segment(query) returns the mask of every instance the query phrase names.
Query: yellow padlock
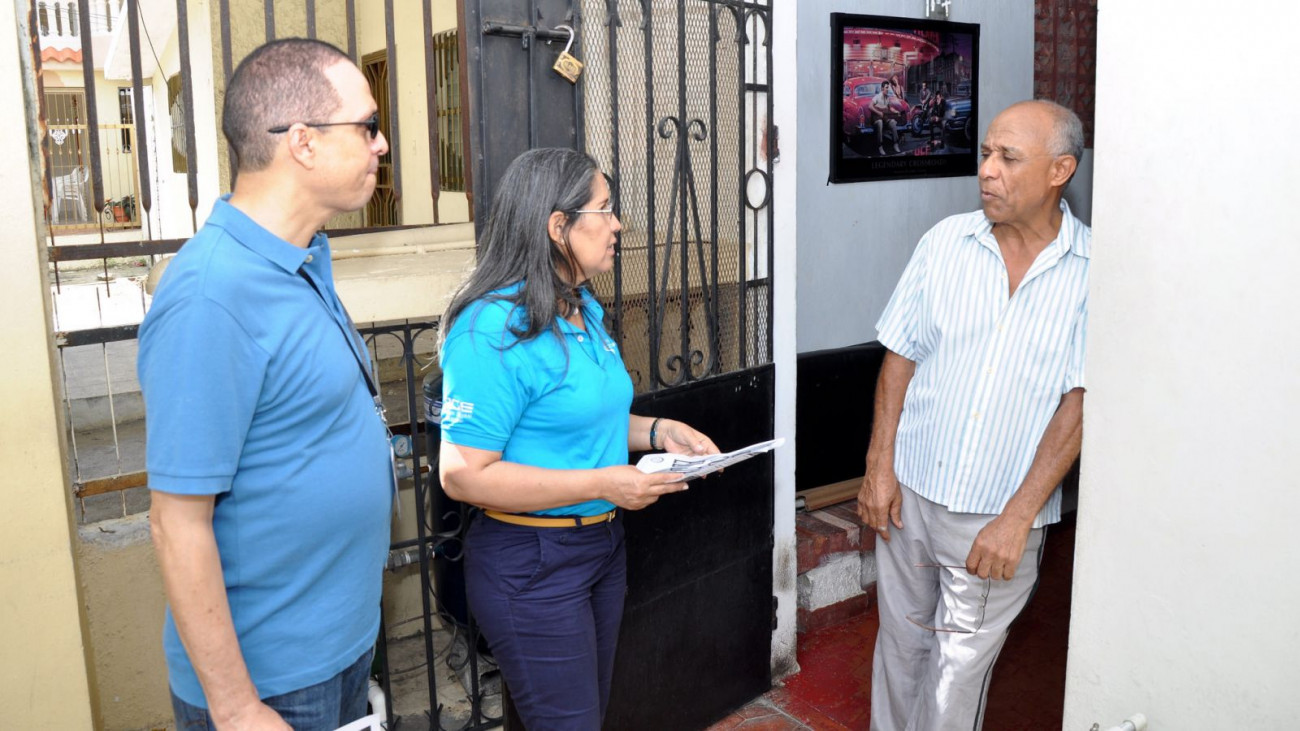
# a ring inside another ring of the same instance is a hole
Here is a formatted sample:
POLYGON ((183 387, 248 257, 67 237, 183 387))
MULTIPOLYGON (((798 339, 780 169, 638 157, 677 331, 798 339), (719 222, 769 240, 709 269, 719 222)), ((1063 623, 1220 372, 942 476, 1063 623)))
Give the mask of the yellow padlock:
POLYGON ((557 59, 552 69, 571 83, 575 84, 582 72, 584 64, 569 52, 572 47, 575 37, 575 32, 573 28, 567 25, 558 25, 556 30, 563 29, 568 31, 569 35, 568 43, 557 59))

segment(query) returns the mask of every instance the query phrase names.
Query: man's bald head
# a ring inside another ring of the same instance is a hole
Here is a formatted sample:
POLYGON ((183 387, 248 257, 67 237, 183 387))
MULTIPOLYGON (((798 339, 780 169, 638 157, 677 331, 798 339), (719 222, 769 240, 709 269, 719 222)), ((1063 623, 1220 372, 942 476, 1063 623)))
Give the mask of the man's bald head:
POLYGON ((1074 157, 1077 162, 1081 160, 1084 148, 1084 137, 1082 121, 1072 110, 1051 100, 1039 99, 1030 101, 1025 101, 1012 105, 1008 110, 1024 107, 1046 114, 1050 119, 1051 128, 1047 138, 1047 148, 1054 155, 1068 155, 1074 157))

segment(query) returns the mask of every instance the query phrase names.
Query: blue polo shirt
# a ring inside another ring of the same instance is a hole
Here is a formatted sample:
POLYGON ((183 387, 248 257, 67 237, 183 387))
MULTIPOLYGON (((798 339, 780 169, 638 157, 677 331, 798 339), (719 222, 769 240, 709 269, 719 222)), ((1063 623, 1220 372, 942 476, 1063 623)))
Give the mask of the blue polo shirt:
MULTIPOLYGON (((223 199, 217 202, 207 222, 170 263, 139 332, 138 373, 146 405, 149 488, 166 493, 216 496, 213 524, 235 629, 251 677, 262 697, 282 694, 327 680, 352 663, 377 640, 382 572, 390 536, 391 476, 386 435, 353 353, 365 353, 334 291, 327 238, 319 233, 305 250, 272 235, 223 199), (302 268, 325 294, 322 300, 297 271, 302 268)), ((163 635, 172 690, 187 703, 207 708, 204 695, 176 631, 169 608, 163 635)))
MULTIPOLYGON (((559 317, 560 338, 548 329, 532 340, 521 341, 509 332, 508 324, 519 328, 524 320, 522 308, 506 300, 481 299, 465 309, 448 330, 441 356, 443 374, 442 439, 452 444, 499 452, 505 461, 553 469, 588 469, 628 464, 628 429, 633 387, 616 344, 602 325, 603 309, 585 288, 582 294, 586 331, 559 317)), ((549 515, 597 515, 616 507, 601 499, 534 512, 549 515)), ((509 295, 519 291, 518 283, 492 294, 509 295)))

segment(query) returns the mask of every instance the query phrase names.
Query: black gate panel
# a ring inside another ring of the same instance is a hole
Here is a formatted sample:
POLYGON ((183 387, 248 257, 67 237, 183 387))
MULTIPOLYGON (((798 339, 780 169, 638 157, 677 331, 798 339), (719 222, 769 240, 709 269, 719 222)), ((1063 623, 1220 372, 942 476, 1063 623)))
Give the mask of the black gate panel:
POLYGON ((474 198, 479 208, 474 220, 485 220, 497 181, 514 157, 534 147, 561 147, 582 149, 581 82, 574 85, 551 68, 570 38, 569 32, 557 26, 582 27, 571 0, 465 0, 465 19, 474 171, 473 176, 474 198))
MULTIPOLYGON (((613 691, 605 727, 619 731, 703 728, 770 688, 772 593, 773 458, 770 452, 693 483, 688 491, 668 496, 646 509, 626 513, 629 590, 617 654, 613 691)), ((634 413, 680 419, 708 433, 724 451, 773 438, 774 368, 769 365, 639 397, 634 405, 634 413)))

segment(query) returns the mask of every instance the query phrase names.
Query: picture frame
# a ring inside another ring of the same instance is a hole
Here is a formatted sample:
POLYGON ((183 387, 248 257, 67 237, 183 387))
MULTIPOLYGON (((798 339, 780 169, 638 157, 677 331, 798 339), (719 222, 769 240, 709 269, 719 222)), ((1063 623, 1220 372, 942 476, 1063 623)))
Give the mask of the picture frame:
POLYGON ((842 13, 831 13, 831 67, 830 183, 837 183, 975 175, 978 167, 979 25, 945 21, 842 13))

